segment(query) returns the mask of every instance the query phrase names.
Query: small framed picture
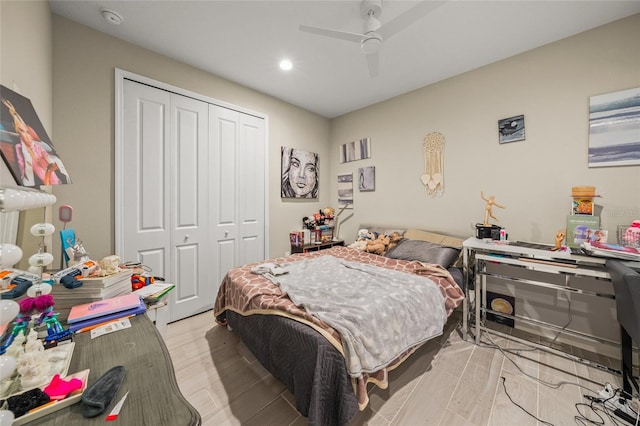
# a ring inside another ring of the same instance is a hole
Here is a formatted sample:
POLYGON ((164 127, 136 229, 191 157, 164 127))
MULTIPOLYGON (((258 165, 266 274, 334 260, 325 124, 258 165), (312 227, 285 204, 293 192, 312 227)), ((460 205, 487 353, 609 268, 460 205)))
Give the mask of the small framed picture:
POLYGON ((366 167, 359 168, 358 173, 359 179, 359 183, 358 183, 360 191, 375 191, 375 166, 370 166, 366 167))
POLYGON ((512 117, 498 120, 499 143, 501 144, 525 140, 525 128, 524 115, 520 115, 512 117))
POLYGON ((337 175, 338 193, 338 208, 353 208, 353 173, 342 173, 337 175))

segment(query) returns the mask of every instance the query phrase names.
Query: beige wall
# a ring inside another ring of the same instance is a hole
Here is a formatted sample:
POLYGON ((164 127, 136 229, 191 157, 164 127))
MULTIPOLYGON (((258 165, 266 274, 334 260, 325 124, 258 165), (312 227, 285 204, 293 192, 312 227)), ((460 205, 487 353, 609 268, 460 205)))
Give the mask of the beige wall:
MULTIPOLYGON (((52 22, 48 1, 8 1, 2 0, 0 4, 0 84, 30 99, 47 133, 52 136, 52 48, 51 44, 52 22)), ((27 257, 37 252, 40 240, 21 231, 17 243, 23 249, 23 260, 18 266, 23 269, 28 269, 27 257)), ((30 224, 43 221, 44 214, 41 208, 21 215, 20 227, 28 229, 30 224)), ((0 159, 0 185, 15 186, 15 181, 4 162, 0 159)))
MULTIPOLYGON (((54 15, 53 21, 54 79, 54 102, 55 143, 75 184, 54 189, 60 204, 71 204, 74 209, 74 218, 71 225, 83 240, 91 256, 98 259, 112 253, 115 247, 114 230, 114 69, 119 68, 258 112, 268 114, 269 138, 269 245, 271 255, 281 255, 289 249, 288 232, 296 228, 302 217, 330 203, 330 191, 324 191, 318 201, 287 203, 280 200, 280 146, 288 146, 317 151, 323 160, 328 157, 329 121, 322 117, 194 68, 54 15)), ((329 173, 321 175, 321 185, 327 189, 329 183, 329 173)))
MULTIPOLYGON (((495 208, 494 213, 513 239, 552 242, 556 231, 564 228, 570 205, 571 186, 594 185, 601 197, 603 228, 615 232, 616 226, 640 218, 640 166, 597 168, 587 168, 589 96, 640 86, 640 14, 622 20, 412 92, 333 120, 331 124, 331 153, 337 159, 338 145, 367 136, 372 138, 372 159, 344 164, 332 163, 331 176, 344 172, 356 173, 359 167, 371 165, 376 167, 376 192, 359 192, 356 187, 354 195, 354 217, 344 224, 341 235, 354 236, 359 223, 395 224, 446 231, 463 236, 473 236, 475 223, 484 221, 484 204, 479 193, 495 194, 497 202, 505 206, 505 210, 495 208), (437 131, 445 135, 445 191, 442 197, 430 198, 419 180, 424 168, 422 144, 425 135, 437 131), (497 120, 520 114, 525 115, 526 141, 498 145, 497 120)), ((334 184, 332 199, 338 198, 334 184)))

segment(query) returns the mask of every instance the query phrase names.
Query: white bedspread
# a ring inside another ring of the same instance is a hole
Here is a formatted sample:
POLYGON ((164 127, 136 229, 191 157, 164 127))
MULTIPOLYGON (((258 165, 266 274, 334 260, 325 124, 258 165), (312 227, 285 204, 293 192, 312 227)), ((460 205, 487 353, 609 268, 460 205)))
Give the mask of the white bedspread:
POLYGON ((445 303, 442 295, 435 283, 426 277, 348 261, 328 255, 287 264, 288 274, 276 277, 278 285, 286 292, 294 303, 329 324, 341 334, 348 371, 352 377, 358 377, 362 372, 371 373, 385 367, 407 349, 441 334, 446 320, 445 303))

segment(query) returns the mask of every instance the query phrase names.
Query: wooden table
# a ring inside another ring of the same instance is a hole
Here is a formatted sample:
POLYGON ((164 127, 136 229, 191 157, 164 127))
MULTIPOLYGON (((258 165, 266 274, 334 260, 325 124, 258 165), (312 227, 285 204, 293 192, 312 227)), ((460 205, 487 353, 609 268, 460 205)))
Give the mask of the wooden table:
POLYGON ((90 369, 89 386, 112 367, 120 365, 125 366, 126 372, 124 381, 113 401, 104 413, 94 418, 86 418, 82 416, 82 406, 81 402, 35 420, 29 425, 57 425, 72 426, 76 425, 105 424, 105 417, 128 390, 129 394, 121 410, 117 423, 129 425, 201 425, 201 419, 199 414, 182 395, 177 384, 170 356, 162 338, 154 325, 145 314, 131 318, 131 328, 105 335, 92 340, 89 332, 74 335, 76 344, 68 373, 90 369))

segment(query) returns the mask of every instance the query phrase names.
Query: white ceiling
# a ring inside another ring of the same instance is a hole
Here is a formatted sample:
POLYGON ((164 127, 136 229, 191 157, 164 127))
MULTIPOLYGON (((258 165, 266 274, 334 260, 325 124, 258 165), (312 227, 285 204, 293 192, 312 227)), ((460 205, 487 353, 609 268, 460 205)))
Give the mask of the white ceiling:
MULTIPOLYGON (((373 79, 369 76, 366 59, 358 44, 299 31, 299 24, 324 27, 356 33, 364 32, 359 1, 305 0, 292 1, 144 0, 86 0, 82 1, 50 0, 52 12, 117 37, 327 117, 332 118, 447 78, 619 19, 640 12, 640 0, 559 1, 555 0, 447 1, 395 35, 384 41, 380 53, 379 75, 373 79), (109 24, 100 15, 100 8, 110 8, 125 18, 120 26, 109 24), (293 69, 285 73, 278 68, 278 61, 288 57, 293 63, 293 69)), ((385 0, 380 20, 383 24, 421 2, 415 1, 385 0)))

